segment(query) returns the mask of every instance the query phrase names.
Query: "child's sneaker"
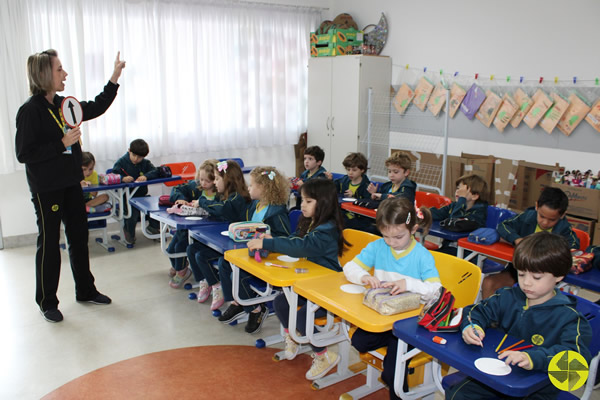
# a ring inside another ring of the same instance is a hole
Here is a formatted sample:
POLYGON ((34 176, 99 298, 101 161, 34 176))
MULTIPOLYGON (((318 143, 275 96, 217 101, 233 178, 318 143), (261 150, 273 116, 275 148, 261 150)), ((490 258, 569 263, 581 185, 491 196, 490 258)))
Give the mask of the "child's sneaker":
POLYGON ((324 354, 319 355, 315 354, 312 355, 313 359, 312 366, 306 374, 306 379, 311 380, 315 380, 320 378, 324 376, 339 363, 339 356, 334 351, 326 350, 324 354))
POLYGON ((285 343, 285 347, 284 352, 287 360, 292 360, 295 358, 299 351, 299 344, 293 340, 289 334, 290 333, 286 333, 284 339, 285 343))
POLYGON ((171 279, 169 283, 169 285, 173 288, 177 289, 182 287, 184 283, 188 280, 192 273, 190 269, 186 268, 187 269, 183 270, 183 274, 180 274, 180 272, 177 272, 171 279))
POLYGON ((228 324, 242 317, 245 313, 243 307, 239 305, 231 303, 224 313, 220 316, 218 318, 219 321, 228 324))
POLYGON ((211 293, 211 288, 210 286, 204 278, 203 280, 199 282, 199 289, 197 297, 197 300, 199 303, 203 303, 207 300, 211 293))
POLYGON ((222 291, 221 285, 219 284, 217 285, 213 285, 212 290, 212 296, 211 311, 213 311, 219 309, 224 303, 224 297, 222 291))
POLYGON ((124 230, 124 239, 126 243, 131 245, 135 244, 136 238, 135 240, 135 236, 130 233, 129 232, 124 230))
POLYGON ((268 309, 264 304, 260 304, 260 312, 250 312, 247 323, 245 327, 245 331, 251 334, 259 332, 262 326, 268 315, 268 309))
POLYGON ((171 267, 168 272, 169 277, 171 278, 175 276, 176 274, 176 270, 172 267, 171 267))

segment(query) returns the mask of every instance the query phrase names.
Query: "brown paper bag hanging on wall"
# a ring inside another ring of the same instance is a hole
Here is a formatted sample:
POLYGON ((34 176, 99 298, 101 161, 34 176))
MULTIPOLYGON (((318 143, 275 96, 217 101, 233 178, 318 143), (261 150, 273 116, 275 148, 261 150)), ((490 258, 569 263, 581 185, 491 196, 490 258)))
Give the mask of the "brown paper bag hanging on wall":
POLYGON ((413 99, 413 104, 422 111, 424 111, 428 100, 435 86, 426 78, 422 77, 419 81, 415 90, 415 95, 413 99))
POLYGON ((563 134, 569 136, 578 125, 584 119, 586 115, 591 109, 587 103, 580 96, 573 92, 569 97, 569 106, 558 123, 558 127, 563 134))
POLYGON ((406 83, 402 84, 393 100, 393 104, 398 113, 402 115, 406 110, 409 105, 415 94, 413 90, 412 90, 406 83))
POLYGON ((553 130, 558 123, 565 112, 569 105, 568 101, 558 94, 553 92, 551 96, 554 102, 554 103, 545 114, 543 118, 540 123, 540 126, 549 134, 551 134, 553 130))
POLYGON ((524 121, 532 130, 542 118, 546 112, 553 104, 553 100, 544 92, 539 88, 532 97, 534 102, 531 108, 524 118, 524 121))
POLYGON ((476 114, 476 118, 487 127, 489 128, 494 119, 497 112, 500 107, 502 100, 497 94, 490 90, 486 91, 486 98, 480 107, 476 114))
POLYGON ((453 118, 458 110, 466 94, 466 90, 459 85, 455 83, 452 84, 450 95, 449 114, 450 118, 453 118))
POLYGON ((516 103, 513 99, 509 94, 505 94, 501 105, 495 118, 493 123, 496 128, 501 132, 503 132, 505 128, 511 120, 517 111, 518 107, 516 103))
POLYGON ((513 128, 517 128, 525 116, 531 108, 533 104, 533 100, 519 87, 514 94, 514 99, 518 107, 518 109, 511 121, 511 125, 513 128))
POLYGON ((585 118, 585 119, 593 128, 599 132, 600 132, 600 100, 597 100, 590 111, 585 118))
POLYGON ((436 85, 434 90, 428 101, 428 108, 431 113, 435 116, 437 116, 445 104, 446 100, 446 94, 447 90, 444 87, 441 82, 436 85))

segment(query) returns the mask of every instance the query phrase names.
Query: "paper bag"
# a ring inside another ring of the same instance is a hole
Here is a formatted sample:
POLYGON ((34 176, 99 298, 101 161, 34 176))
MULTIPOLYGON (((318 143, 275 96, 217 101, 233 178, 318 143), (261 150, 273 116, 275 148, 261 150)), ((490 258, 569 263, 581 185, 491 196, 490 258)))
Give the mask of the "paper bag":
POLYGON ((453 83, 450 94, 449 117, 453 118, 458 110, 466 94, 466 90, 457 84, 453 83))
POLYGON ((534 102, 529 112, 524 116, 524 121, 532 130, 542 118, 546 112, 553 104, 553 100, 545 93, 539 88, 532 97, 534 102))
POLYGON ((518 109, 511 121, 511 125, 513 128, 517 128, 525 116, 531 108, 533 104, 533 100, 520 88, 515 91, 514 98, 516 103, 518 107, 518 109))
POLYGON ((476 114, 476 118, 484 125, 489 128, 493 121, 497 112, 500 107, 502 100, 497 94, 490 90, 486 91, 486 97, 484 101, 476 114))
POLYGON ((586 115, 591 109, 584 99, 575 93, 572 93, 569 97, 569 102, 570 104, 560 120, 558 124, 558 127, 561 132, 567 136, 569 136, 578 125, 584 119, 586 115))
POLYGON ((596 131, 600 132, 600 100, 597 100, 590 111, 585 118, 585 119, 596 131))
POLYGON ((540 123, 540 126, 549 134, 551 134, 554 128, 558 123, 565 112, 569 105, 569 102, 557 93, 552 93, 551 96, 554 102, 554 103, 546 113, 540 123))
POLYGON ((393 100, 393 104, 398 113, 403 115, 414 96, 414 92, 405 82, 399 89, 396 95, 393 100))
POLYGON ((428 100, 434 88, 433 84, 426 78, 422 77, 419 81, 415 90, 415 95, 413 99, 413 104, 422 111, 424 111, 428 100))
POLYGON ((428 101, 428 108, 431 113, 435 116, 437 116, 445 104, 446 100, 446 94, 447 90, 444 87, 441 82, 436 85, 434 90, 428 101))
POLYGON ((460 106, 462 111, 469 120, 473 119, 477 111, 486 98, 485 92, 474 83, 469 89, 466 94, 460 106))
POLYGON ((499 130, 497 131, 503 132, 505 128, 511 120, 517 111, 518 107, 516 103, 513 99, 509 94, 505 94, 502 103, 494 120, 494 126, 499 130))

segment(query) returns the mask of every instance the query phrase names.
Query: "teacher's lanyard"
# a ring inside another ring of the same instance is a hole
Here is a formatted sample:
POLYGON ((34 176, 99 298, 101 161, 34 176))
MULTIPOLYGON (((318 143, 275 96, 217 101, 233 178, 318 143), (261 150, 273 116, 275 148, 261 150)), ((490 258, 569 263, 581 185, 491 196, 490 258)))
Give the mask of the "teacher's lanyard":
POLYGON ((60 122, 54 113, 49 107, 48 110, 56 122, 63 133, 66 133, 66 131, 65 127, 66 123, 65 121, 61 110, 59 110, 60 122))

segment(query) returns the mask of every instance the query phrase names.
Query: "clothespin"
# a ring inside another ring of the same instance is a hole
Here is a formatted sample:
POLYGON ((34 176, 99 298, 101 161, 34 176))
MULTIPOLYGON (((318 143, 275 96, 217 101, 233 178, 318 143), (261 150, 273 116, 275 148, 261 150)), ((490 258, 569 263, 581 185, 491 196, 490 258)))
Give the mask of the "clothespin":
POLYGON ((494 79, 494 75, 493 73, 490 77, 490 81, 493 81, 494 79))
POLYGON ((577 79, 576 75, 574 78, 573 76, 573 84, 576 84, 577 80, 577 79))
POLYGON ((439 69, 441 70, 439 71, 440 75, 443 75, 443 69, 439 69))
POLYGON ((520 83, 523 83, 524 77, 522 76, 520 76, 520 83))
POLYGON ((595 81, 595 85, 597 85, 598 87, 599 83, 599 78, 596 78, 595 81))
POLYGON ((476 73, 475 76, 475 80, 479 79, 478 78, 478 75, 480 74, 476 73))
POLYGON ((559 83, 558 82, 558 78, 559 77, 555 76, 554 81, 555 84, 559 83))
POLYGON ((427 67, 424 67, 423 72, 425 73, 427 71, 427 67))
POLYGON ((542 84, 544 78, 542 77, 540 77, 539 80, 539 84, 542 84))
POLYGON ((405 67, 407 71, 409 68, 409 64, 405 64, 407 65, 405 67))
POLYGON ((454 74, 454 78, 455 77, 457 76, 459 72, 457 70, 454 74))

